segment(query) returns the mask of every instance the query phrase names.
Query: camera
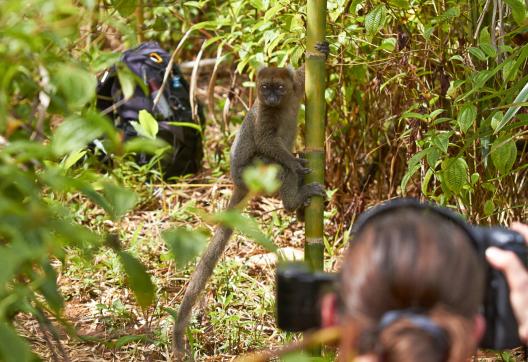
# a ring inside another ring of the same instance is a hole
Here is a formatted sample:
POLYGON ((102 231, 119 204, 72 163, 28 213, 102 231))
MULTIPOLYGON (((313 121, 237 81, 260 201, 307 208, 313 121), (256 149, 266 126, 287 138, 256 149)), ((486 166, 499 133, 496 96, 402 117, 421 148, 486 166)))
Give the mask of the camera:
MULTIPOLYGON (((518 325, 510 303, 508 284, 503 274, 485 262, 485 251, 487 247, 493 246, 514 252, 524 264, 528 267, 528 248, 522 236, 513 230, 499 227, 488 227, 472 226, 457 218, 456 223, 463 227, 471 238, 481 259, 486 265, 486 283, 484 299, 482 305, 482 313, 486 321, 486 332, 479 347, 499 350, 513 348, 522 345, 518 333, 518 325)), ((313 273, 303 264, 285 264, 278 267, 276 276, 277 298, 277 323, 279 328, 287 331, 298 332, 321 327, 320 301, 322 294, 337 289, 337 274, 317 272, 313 273)))

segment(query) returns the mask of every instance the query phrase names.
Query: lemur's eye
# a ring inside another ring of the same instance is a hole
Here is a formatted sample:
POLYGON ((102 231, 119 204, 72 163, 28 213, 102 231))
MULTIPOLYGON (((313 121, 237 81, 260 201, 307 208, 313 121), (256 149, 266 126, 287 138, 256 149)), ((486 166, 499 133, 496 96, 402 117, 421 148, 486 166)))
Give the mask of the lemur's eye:
POLYGON ((267 89, 267 85, 264 84, 262 85, 261 86, 262 89, 267 89))
POLYGON ((284 86, 283 85, 279 85, 279 87, 278 88, 282 90, 283 88, 284 90, 284 86))

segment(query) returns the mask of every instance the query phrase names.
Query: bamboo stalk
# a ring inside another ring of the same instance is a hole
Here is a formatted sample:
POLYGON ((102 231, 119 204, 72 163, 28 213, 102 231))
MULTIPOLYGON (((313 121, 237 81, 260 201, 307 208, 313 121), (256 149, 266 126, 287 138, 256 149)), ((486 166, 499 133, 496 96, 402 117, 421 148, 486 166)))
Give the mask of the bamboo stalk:
MULTIPOLYGON (((306 131, 305 138, 306 148, 305 153, 312 171, 306 178, 306 182, 318 182, 324 185, 324 147, 325 125, 325 100, 324 95, 326 79, 325 68, 325 57, 316 50, 316 44, 325 40, 326 17, 326 0, 308 0, 307 9, 307 42, 305 83, 306 101, 306 131)), ((323 219, 324 205, 322 197, 312 197, 310 204, 305 211, 305 260, 310 267, 315 270, 323 270, 324 256, 323 233, 324 229, 323 219)))
POLYGON ((137 4, 136 13, 136 29, 138 42, 140 43, 144 41, 144 7, 143 0, 138 0, 137 4))

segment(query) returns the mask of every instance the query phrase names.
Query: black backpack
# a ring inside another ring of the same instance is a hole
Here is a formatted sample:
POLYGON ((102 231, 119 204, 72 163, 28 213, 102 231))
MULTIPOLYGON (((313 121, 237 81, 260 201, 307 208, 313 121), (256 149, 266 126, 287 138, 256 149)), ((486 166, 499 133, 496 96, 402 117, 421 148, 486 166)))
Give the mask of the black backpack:
MULTIPOLYGON (((161 161, 161 165, 164 178, 198 172, 200 168, 203 154, 201 133, 197 129, 192 127, 169 124, 169 122, 181 122, 198 124, 202 129, 204 122, 203 110, 198 104, 198 119, 193 119, 189 93, 189 85, 183 77, 177 65, 173 66, 163 93, 157 106, 153 107, 154 99, 161 87, 170 56, 157 42, 146 42, 135 48, 125 51, 120 60, 144 82, 150 94, 145 94, 141 87, 137 86, 132 97, 124 103, 122 93, 115 66, 107 70, 100 79, 97 89, 97 108, 101 111, 110 110, 109 114, 114 120, 116 127, 122 130, 126 140, 137 136, 137 132, 130 122, 138 120, 139 111, 143 109, 152 114, 158 122, 159 129, 157 137, 166 141, 172 148, 161 161)), ((139 154, 136 160, 140 165, 148 162, 150 158, 144 154, 139 154)))

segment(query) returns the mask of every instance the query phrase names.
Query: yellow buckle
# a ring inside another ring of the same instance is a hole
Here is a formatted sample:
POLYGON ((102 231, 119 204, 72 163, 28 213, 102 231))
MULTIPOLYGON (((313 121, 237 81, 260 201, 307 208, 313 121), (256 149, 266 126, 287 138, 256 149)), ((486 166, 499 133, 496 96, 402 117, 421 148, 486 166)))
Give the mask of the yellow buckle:
POLYGON ((149 58, 153 61, 159 64, 163 62, 163 60, 159 54, 155 52, 153 52, 149 54, 149 58))

